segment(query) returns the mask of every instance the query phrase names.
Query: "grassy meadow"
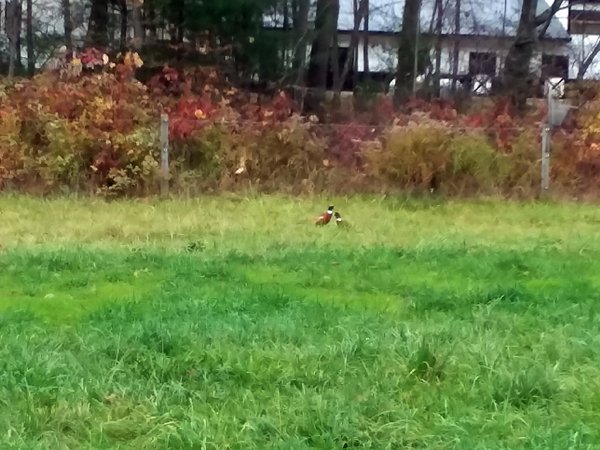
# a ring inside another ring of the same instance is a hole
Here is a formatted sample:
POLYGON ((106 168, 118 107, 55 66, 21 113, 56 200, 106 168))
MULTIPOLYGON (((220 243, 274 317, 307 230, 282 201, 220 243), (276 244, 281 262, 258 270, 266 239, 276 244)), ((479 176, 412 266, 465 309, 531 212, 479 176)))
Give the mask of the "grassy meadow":
POLYGON ((214 196, 195 200, 104 201, 89 199, 38 199, 6 196, 0 198, 0 448, 9 449, 435 449, 600 449, 600 210, 595 205, 485 201, 408 200, 399 198, 310 198, 214 196), (312 219, 332 202, 352 227, 315 227, 312 219))

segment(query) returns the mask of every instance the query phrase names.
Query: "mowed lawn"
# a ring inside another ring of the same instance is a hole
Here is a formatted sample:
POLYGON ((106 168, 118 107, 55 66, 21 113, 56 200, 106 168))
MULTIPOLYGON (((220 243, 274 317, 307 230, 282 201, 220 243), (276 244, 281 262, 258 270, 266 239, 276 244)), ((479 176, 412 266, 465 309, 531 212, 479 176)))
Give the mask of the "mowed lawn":
POLYGON ((6 449, 481 449, 600 449, 600 208, 593 205, 353 198, 311 199, 222 196, 186 201, 103 201, 87 199, 42 200, 23 197, 0 197, 0 448, 6 449), (312 219, 332 202, 352 226, 346 230, 313 226, 312 219))

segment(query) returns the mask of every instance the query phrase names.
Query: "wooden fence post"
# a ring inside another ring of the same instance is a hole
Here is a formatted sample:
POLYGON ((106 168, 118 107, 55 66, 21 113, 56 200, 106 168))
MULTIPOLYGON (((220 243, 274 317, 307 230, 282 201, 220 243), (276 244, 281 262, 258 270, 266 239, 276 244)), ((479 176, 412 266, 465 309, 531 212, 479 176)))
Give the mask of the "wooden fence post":
POLYGON ((161 197, 166 198, 169 194, 169 118, 167 113, 161 114, 160 135, 161 159, 161 163, 160 176, 161 180, 160 191, 161 197))

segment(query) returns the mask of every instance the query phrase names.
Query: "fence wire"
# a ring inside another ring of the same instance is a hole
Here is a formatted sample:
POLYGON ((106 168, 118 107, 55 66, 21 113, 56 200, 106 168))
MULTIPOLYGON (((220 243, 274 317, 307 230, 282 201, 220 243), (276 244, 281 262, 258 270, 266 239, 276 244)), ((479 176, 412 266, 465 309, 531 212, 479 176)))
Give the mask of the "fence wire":
MULTIPOLYGON (((333 129, 337 130, 366 129, 373 133, 379 132, 382 134, 387 131, 398 129, 402 130, 408 128, 411 124, 443 130, 466 133, 469 132, 499 132, 503 131, 520 132, 524 132, 539 131, 540 136, 543 129, 546 125, 541 122, 529 127, 523 126, 505 126, 500 124, 484 126, 478 125, 456 125, 448 121, 432 119, 427 119, 422 122, 412 119, 399 121, 387 124, 372 124, 356 122, 312 122, 309 120, 299 120, 298 123, 304 125, 308 125, 311 130, 322 130, 329 131, 333 129)), ((168 121, 170 125, 177 124, 188 124, 193 125, 199 128, 211 126, 224 126, 233 128, 274 126, 289 127, 294 125, 292 121, 250 120, 213 120, 203 119, 177 118, 173 119, 169 116, 168 121)))

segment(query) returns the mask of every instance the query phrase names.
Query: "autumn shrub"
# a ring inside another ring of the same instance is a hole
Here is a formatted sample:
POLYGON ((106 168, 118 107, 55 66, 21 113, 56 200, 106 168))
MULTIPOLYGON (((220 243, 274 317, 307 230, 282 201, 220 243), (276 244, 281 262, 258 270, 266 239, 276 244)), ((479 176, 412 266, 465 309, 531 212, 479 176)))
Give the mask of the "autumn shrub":
POLYGON ((35 185, 43 191, 89 188, 103 194, 120 195, 140 191, 148 183, 154 172, 157 145, 156 138, 157 134, 155 106, 147 94, 146 88, 133 78, 134 67, 140 62, 129 54, 123 55, 123 61, 110 67, 106 55, 89 49, 56 71, 43 73, 30 80, 19 81, 12 86, 0 108, 0 128, 3 132, 0 141, 0 150, 3 162, 0 172, 3 181, 21 185, 35 185))
POLYGON ((327 141, 327 157, 337 164, 349 168, 360 168, 363 163, 363 159, 362 148, 369 142, 381 138, 381 133, 385 127, 379 127, 364 123, 354 121, 349 123, 330 125, 324 124, 316 127, 317 134, 327 141))
POLYGON ((265 127, 257 128, 246 126, 237 130, 235 143, 229 148, 230 153, 227 157, 227 174, 233 174, 238 180, 245 180, 246 184, 256 188, 270 191, 275 190, 287 190, 291 189, 312 190, 319 186, 323 188, 324 173, 328 170, 328 163, 326 157, 327 142, 315 134, 313 130, 313 125, 307 120, 299 116, 294 116, 283 122, 274 122, 265 127))
MULTIPOLYGON (((0 188, 35 189, 42 192, 80 189, 106 196, 147 195, 158 191, 160 151, 159 133, 160 113, 169 114, 170 179, 174 192, 200 193, 209 190, 251 189, 265 191, 305 192, 332 191, 343 193, 380 190, 433 191, 449 195, 465 195, 495 193, 531 197, 540 191, 540 128, 545 113, 542 106, 521 120, 512 116, 505 100, 491 101, 487 109, 460 115, 452 104, 412 99, 402 111, 394 111, 389 96, 372 96, 370 110, 343 119, 343 123, 318 123, 317 118, 295 115, 297 105, 282 91, 271 97, 252 95, 223 82, 215 69, 184 71, 166 67, 145 86, 135 79, 135 69, 142 63, 137 56, 128 53, 111 62, 105 54, 90 48, 55 71, 41 74, 32 79, 0 84, 0 188)), ((600 179, 600 100, 590 96, 567 125, 553 134, 552 173, 553 188, 571 192, 596 190, 600 179)))
POLYGON ((197 193, 207 189, 215 189, 223 175, 226 165, 225 159, 231 152, 232 139, 229 130, 219 124, 212 124, 196 130, 189 138, 175 140, 172 144, 170 153, 171 159, 170 165, 173 185, 177 188, 188 193, 197 193))
POLYGON ((540 129, 535 130, 522 130, 515 138, 508 141, 510 150, 505 152, 501 152, 501 164, 499 164, 498 176, 502 179, 501 189, 507 194, 515 196, 524 197, 534 196, 538 194, 541 180, 540 169, 541 150, 540 135, 540 129))
POLYGON ((55 114, 45 113, 39 113, 35 120, 27 125, 35 134, 28 142, 23 159, 24 167, 24 174, 30 179, 37 179, 41 184, 42 189, 50 191, 56 189, 75 188, 79 186, 82 181, 82 172, 85 172, 86 152, 88 145, 88 138, 76 124, 67 120, 60 118, 55 114))
MULTIPOLYGON (((113 163, 108 165, 109 169, 104 178, 98 185, 98 193, 111 195, 136 194, 149 194, 155 191, 158 177, 159 162, 159 137, 155 126, 150 125, 139 127, 126 134, 115 134, 105 149, 110 151, 110 156, 114 158, 113 163)), ((97 157, 92 168, 97 174, 98 170, 97 162, 103 163, 107 160, 97 157)), ((105 154, 101 152, 101 157, 105 154)))
POLYGON ((448 145, 448 152, 451 159, 450 164, 444 178, 441 182, 443 189, 458 194, 478 192, 483 193, 489 193, 501 190, 504 176, 502 155, 495 150, 489 140, 481 131, 474 131, 467 133, 459 133, 452 136, 448 145))
POLYGON ((419 116, 419 120, 412 120, 406 125, 393 127, 388 130, 379 146, 372 146, 365 151, 367 173, 381 184, 404 190, 411 189, 419 191, 431 190, 453 195, 462 194, 488 193, 501 191, 506 182, 506 158, 493 147, 489 139, 482 131, 474 130, 469 131, 457 130, 445 123, 419 116))
POLYGON ((445 170, 448 163, 447 152, 447 147, 451 137, 449 128, 430 121, 424 122, 412 122, 405 126, 394 126, 386 133, 382 146, 376 146, 366 151, 365 155, 366 169, 367 173, 383 184, 390 184, 398 189, 406 189, 413 188, 420 190, 433 188, 440 174, 445 170))
POLYGON ((21 120, 17 112, 12 108, 4 108, 0 112, 0 188, 4 188, 10 185, 18 179, 20 169, 23 163, 23 147, 20 141, 21 120))

